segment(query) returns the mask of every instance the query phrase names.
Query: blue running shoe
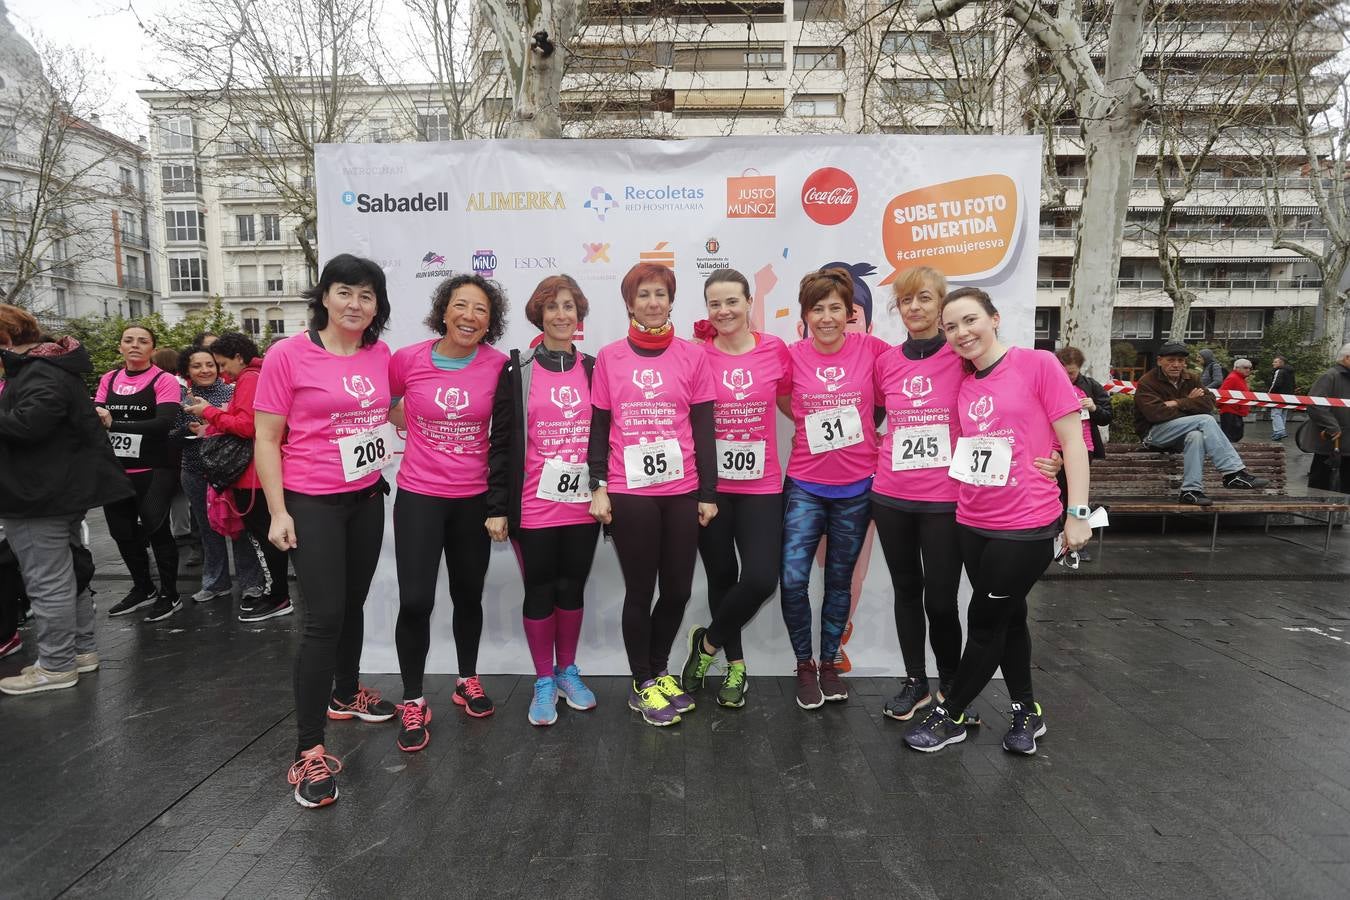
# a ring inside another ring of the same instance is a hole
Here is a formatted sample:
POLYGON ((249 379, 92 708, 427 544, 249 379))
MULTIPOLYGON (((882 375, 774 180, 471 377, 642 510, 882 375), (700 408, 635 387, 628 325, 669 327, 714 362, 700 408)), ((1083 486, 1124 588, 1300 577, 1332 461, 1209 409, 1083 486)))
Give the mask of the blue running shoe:
POLYGON ((920 724, 910 729, 904 737, 904 741, 910 748, 923 752, 935 752, 949 745, 964 741, 968 733, 963 721, 953 720, 943 707, 935 705, 920 724))
POLYGON ((557 687, 553 678, 546 676, 535 679, 534 688, 534 695, 529 708, 528 717, 531 724, 538 726, 548 726, 554 724, 558 717, 556 708, 558 696, 557 687))
POLYGON ((1025 755, 1034 755, 1037 750, 1036 738, 1043 736, 1047 730, 1041 706, 1037 701, 1030 708, 1019 702, 1014 702, 1012 706, 1012 723, 1002 742, 1003 747, 1006 751, 1025 755))
POLYGON ((596 704, 596 698, 594 694, 583 682, 576 664, 572 664, 564 669, 554 669, 554 682, 570 708, 583 711, 595 708, 596 704))

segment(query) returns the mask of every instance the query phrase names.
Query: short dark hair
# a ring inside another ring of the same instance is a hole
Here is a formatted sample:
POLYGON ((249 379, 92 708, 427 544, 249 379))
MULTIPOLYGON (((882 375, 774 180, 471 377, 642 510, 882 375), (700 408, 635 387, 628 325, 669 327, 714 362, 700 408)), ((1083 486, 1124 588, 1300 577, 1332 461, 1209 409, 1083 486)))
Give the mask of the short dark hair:
POLYGON ((641 285, 650 282, 658 282, 666 288, 672 307, 675 299, 676 289, 676 277, 672 268, 648 262, 640 262, 632 267, 621 280, 620 291, 626 307, 630 308, 641 285))
POLYGON ((808 312, 817 304, 833 293, 838 295, 844 302, 847 315, 852 317, 854 306, 854 281, 851 273, 846 269, 835 267, 812 272, 803 276, 799 284, 799 303, 801 315, 804 322, 808 312))
POLYGON ((525 315, 528 321, 542 331, 543 327, 543 312, 548 303, 552 302, 561 290, 569 290, 573 296, 579 324, 584 320, 589 311, 589 303, 581 288, 571 276, 564 274, 559 274, 546 277, 539 282, 525 306, 525 315))
POLYGON ((213 364, 215 363, 214 356, 211 350, 199 344, 195 344, 181 350, 178 354, 178 360, 177 373, 184 378, 188 378, 191 364, 191 360, 194 355, 200 353, 205 353, 212 357, 213 364))
POLYGON ((388 298, 385 274, 380 266, 371 260, 344 253, 336 255, 326 263, 320 275, 319 283, 305 290, 301 295, 307 302, 310 313, 310 328, 320 330, 327 327, 329 319, 327 310, 323 303, 326 293, 336 282, 356 287, 368 286, 376 293, 377 309, 371 324, 363 332, 361 346, 369 346, 376 342, 387 326, 391 313, 391 306, 388 298))
POLYGON ((499 283, 476 274, 460 273, 443 280, 436 288, 432 296, 432 308, 425 321, 426 327, 442 336, 446 335, 445 315, 454 292, 464 285, 474 285, 485 293, 489 301, 489 323, 481 343, 492 345, 503 336, 506 324, 507 299, 499 283))
POLYGON ((1066 346, 1056 351, 1056 356, 1062 365, 1072 365, 1077 366, 1081 369, 1085 365, 1086 359, 1082 351, 1078 348, 1071 346, 1066 346))
POLYGON ((752 299, 751 290, 748 280, 742 273, 734 269, 724 268, 713 271, 706 279, 703 290, 706 302, 708 288, 717 283, 733 283, 741 286, 744 297, 748 300, 752 299))
POLYGON ((180 368, 180 354, 172 348, 162 347, 154 350, 151 355, 152 364, 167 372, 178 372, 180 368))
POLYGON ((975 299, 989 316, 997 315, 998 311, 989 295, 981 289, 967 286, 955 290, 949 293, 944 299, 942 307, 944 311, 947 306, 962 299, 975 299))
POLYGON ((254 341, 244 333, 230 331, 220 334, 208 350, 214 355, 227 359, 240 357, 246 365, 262 355, 254 341))

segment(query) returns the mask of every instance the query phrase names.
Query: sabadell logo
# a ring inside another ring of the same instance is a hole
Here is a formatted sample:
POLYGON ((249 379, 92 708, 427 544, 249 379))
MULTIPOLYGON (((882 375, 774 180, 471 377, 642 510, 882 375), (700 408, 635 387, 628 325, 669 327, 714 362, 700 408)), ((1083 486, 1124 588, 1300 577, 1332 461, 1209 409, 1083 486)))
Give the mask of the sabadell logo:
POLYGON ((803 210, 813 221, 823 225, 837 225, 848 219, 857 207, 858 193, 856 182, 846 171, 832 167, 825 167, 815 171, 806 179, 802 187, 801 198, 803 210))
POLYGON ((396 196, 386 193, 375 195, 346 191, 341 195, 342 204, 355 207, 357 213, 443 212, 449 210, 449 194, 445 190, 429 194, 420 192, 410 196, 396 196))

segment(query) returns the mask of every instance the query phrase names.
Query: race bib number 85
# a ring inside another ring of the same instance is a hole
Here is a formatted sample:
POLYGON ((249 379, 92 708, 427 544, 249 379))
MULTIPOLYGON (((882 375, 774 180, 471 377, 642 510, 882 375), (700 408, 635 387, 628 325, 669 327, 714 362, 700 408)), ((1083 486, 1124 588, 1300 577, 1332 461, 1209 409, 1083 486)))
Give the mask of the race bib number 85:
POLYGON ((626 483, 629 488, 648 487, 684 478, 682 451, 676 439, 667 439, 649 443, 629 445, 624 448, 624 464, 626 483))
POLYGON ((356 481, 373 472, 380 470, 393 461, 394 455, 395 431, 392 424, 386 423, 382 426, 342 438, 337 441, 343 468, 344 480, 348 482, 356 481))

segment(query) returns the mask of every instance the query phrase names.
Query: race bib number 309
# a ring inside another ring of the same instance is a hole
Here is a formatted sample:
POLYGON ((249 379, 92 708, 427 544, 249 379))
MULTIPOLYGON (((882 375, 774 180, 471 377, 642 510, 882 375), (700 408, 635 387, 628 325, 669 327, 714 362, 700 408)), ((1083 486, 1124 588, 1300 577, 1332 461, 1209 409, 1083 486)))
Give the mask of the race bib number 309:
POLYGON ((765 468, 766 441, 735 441, 718 439, 716 443, 719 477, 728 480, 755 480, 763 477, 765 468))
POLYGON ((394 460, 395 429, 389 422, 379 427, 339 439, 337 445, 340 452, 345 482, 350 482, 358 480, 389 465, 394 460))

